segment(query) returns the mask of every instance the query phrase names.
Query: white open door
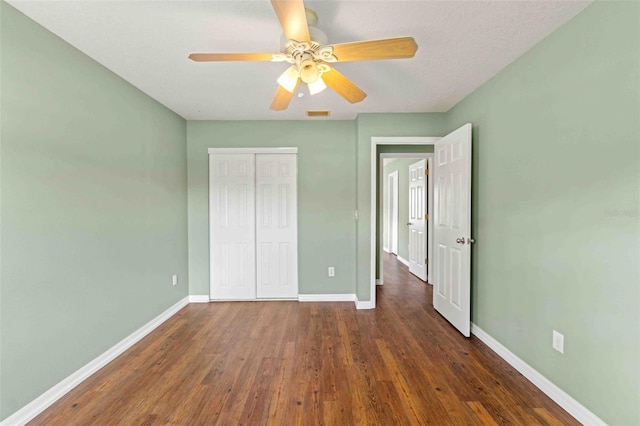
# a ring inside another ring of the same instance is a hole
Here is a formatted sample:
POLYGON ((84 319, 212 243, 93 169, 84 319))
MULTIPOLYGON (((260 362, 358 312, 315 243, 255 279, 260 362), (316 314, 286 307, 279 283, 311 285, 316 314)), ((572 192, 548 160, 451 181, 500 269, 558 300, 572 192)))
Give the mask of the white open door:
POLYGON ((434 153, 435 157, 432 174, 434 183, 434 265, 431 281, 434 285, 433 302, 435 309, 442 315, 466 337, 470 337, 470 285, 471 233, 471 136, 472 128, 471 124, 466 124, 435 143, 434 153))
POLYGON ((427 259, 426 248, 427 241, 426 228, 426 177, 425 173, 426 165, 426 160, 422 159, 414 163, 409 166, 409 220, 408 224, 409 228, 409 269, 411 273, 415 275, 423 281, 427 281, 427 272, 426 263, 427 259))
POLYGON ((209 155, 210 170, 210 298, 220 300, 251 300, 256 298, 255 241, 255 201, 254 154, 221 154, 223 155, 209 155))

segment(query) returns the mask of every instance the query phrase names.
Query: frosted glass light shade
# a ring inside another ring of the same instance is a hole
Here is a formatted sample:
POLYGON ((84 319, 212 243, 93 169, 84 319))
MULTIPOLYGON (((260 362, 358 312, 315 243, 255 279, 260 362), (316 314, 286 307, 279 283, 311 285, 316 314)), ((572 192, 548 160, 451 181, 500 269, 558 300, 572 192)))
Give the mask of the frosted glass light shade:
POLYGON ((308 87, 310 95, 314 95, 323 91, 327 87, 321 77, 316 80, 315 81, 308 84, 308 87))
POLYGON ((278 84, 286 90, 292 94, 295 89, 298 81, 299 75, 298 71, 295 66, 290 66, 277 80, 278 84))

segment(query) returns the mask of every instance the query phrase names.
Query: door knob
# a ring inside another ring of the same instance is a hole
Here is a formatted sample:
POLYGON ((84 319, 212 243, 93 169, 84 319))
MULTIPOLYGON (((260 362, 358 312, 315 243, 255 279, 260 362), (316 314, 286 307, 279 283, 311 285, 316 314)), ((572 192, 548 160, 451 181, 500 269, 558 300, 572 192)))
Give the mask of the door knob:
POLYGON ((470 244, 475 243, 475 240, 472 238, 467 238, 467 243, 470 244))
POLYGON ((456 241, 456 243, 465 244, 465 239, 463 238, 457 238, 456 241))
POLYGON ((407 223, 408 227, 409 226, 413 224, 410 222, 407 223))

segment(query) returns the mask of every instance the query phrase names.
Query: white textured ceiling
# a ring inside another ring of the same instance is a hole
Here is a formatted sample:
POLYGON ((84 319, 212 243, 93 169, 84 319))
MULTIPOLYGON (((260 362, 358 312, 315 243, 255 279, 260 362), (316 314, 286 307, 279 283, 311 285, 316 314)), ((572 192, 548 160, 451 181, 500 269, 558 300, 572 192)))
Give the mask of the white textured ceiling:
POLYGON ((227 1, 39 1, 8 0, 11 4, 31 18, 186 119, 195 120, 243 120, 304 119, 306 110, 331 110, 331 119, 351 119, 362 112, 445 112, 542 39, 586 7, 591 1, 346 1, 305 1, 306 6, 316 11, 319 17, 318 27, 328 35, 329 44, 404 36, 414 36, 419 48, 415 58, 338 64, 336 68, 367 92, 368 97, 361 103, 351 105, 329 89, 315 96, 294 97, 287 111, 273 112, 269 107, 277 86, 276 80, 288 64, 267 62, 196 63, 187 59, 189 52, 278 52, 281 29, 269 0, 227 1))

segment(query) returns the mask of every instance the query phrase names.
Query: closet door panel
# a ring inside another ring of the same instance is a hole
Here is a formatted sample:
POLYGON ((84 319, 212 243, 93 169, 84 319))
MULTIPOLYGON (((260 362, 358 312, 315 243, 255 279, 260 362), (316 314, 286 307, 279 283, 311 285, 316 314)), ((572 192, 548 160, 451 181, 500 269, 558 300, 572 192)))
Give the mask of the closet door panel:
POLYGON ((255 156, 251 154, 214 154, 209 156, 210 168, 210 298, 221 300, 240 300, 256 298, 255 217, 255 156))
POLYGON ((293 154, 256 154, 256 216, 257 270, 257 298, 296 298, 298 294, 297 241, 297 156, 293 154))

